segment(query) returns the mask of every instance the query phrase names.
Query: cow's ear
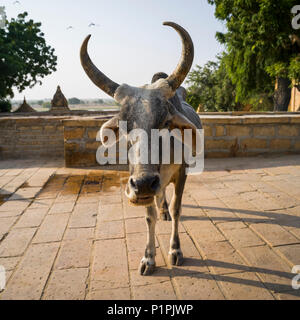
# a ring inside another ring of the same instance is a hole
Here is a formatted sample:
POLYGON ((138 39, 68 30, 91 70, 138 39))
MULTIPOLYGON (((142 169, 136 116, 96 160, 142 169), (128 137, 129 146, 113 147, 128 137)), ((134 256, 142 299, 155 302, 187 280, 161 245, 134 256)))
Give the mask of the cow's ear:
POLYGON ((188 129, 192 129, 193 131, 193 132, 197 130, 197 128, 188 118, 181 114, 177 112, 176 113, 172 115, 170 121, 172 125, 172 128, 177 128, 181 130, 188 129))
POLYGON ((118 142, 120 138, 119 133, 119 119, 116 115, 116 117, 114 117, 110 120, 103 124, 100 131, 100 141, 101 141, 103 145, 108 146, 112 143, 109 142, 113 140, 111 134, 113 133, 115 137, 115 142, 118 142))
MULTIPOLYGON (((193 130, 192 131, 192 148, 194 151, 196 147, 197 137, 200 134, 198 129, 195 124, 192 123, 188 118, 181 114, 177 112, 171 116, 170 123, 170 129, 180 129, 181 131, 181 136, 183 140, 184 138, 184 130, 189 129, 193 130)), ((184 141, 184 143, 189 145, 188 141, 184 141)))

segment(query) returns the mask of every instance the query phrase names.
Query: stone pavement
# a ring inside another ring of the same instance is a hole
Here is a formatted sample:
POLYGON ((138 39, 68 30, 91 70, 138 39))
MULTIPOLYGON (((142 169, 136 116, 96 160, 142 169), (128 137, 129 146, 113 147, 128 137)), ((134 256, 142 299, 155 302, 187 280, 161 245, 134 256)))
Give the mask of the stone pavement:
MULTIPOLYGON (((185 260, 182 267, 170 267, 167 258, 171 227, 171 223, 159 221, 156 228, 157 251, 157 270, 152 276, 142 277, 138 275, 137 269, 146 245, 146 227, 143 208, 129 206, 123 192, 127 177, 126 173, 95 170, 65 169, 61 161, 49 161, 19 160, 0 162, 0 264, 6 268, 7 287, 0 295, 0 299, 205 299, 300 299, 300 290, 294 290, 290 284, 295 274, 291 273, 293 265, 300 265, 300 156, 283 156, 270 158, 211 159, 206 161, 206 170, 201 176, 189 176, 183 200, 183 211, 180 226, 180 237, 185 260)), ((171 194, 171 187, 168 191, 168 199, 171 194)))

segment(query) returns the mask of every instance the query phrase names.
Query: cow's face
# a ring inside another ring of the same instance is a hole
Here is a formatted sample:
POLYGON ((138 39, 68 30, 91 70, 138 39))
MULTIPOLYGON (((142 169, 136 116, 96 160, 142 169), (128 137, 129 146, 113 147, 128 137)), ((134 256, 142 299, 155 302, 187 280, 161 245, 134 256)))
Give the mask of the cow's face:
POLYGON ((127 85, 121 85, 118 89, 115 95, 115 100, 119 102, 121 106, 119 117, 120 121, 126 121, 128 133, 132 132, 136 129, 143 129, 145 133, 140 139, 135 140, 136 137, 128 134, 127 139, 130 149, 135 150, 131 155, 132 157, 129 163, 130 177, 127 184, 125 192, 130 202, 136 205, 148 205, 152 203, 155 195, 160 191, 160 169, 158 164, 151 164, 151 129, 160 129, 164 127, 168 117, 169 112, 168 107, 167 97, 173 94, 168 85, 165 90, 157 86, 145 86, 141 88, 134 88, 127 85), (139 163, 140 152, 144 152, 148 157, 147 162, 139 163))
MULTIPOLYGON (((183 44, 183 49, 181 61, 174 72, 170 76, 165 79, 159 79, 150 85, 146 85, 142 87, 133 87, 125 84, 119 85, 108 78, 99 70, 95 66, 92 62, 87 52, 87 46, 90 36, 86 38, 81 49, 81 60, 83 68, 89 77, 97 86, 110 95, 121 105, 120 114, 103 125, 101 132, 105 129, 110 129, 114 131, 118 139, 124 134, 127 134, 127 140, 130 147, 135 145, 136 153, 131 154, 132 158, 130 162, 130 177, 126 189, 126 194, 130 201, 137 205, 149 205, 153 203, 154 196, 159 193, 161 185, 160 176, 160 164, 151 164, 151 129, 177 128, 182 129, 189 128, 196 129, 194 125, 187 119, 176 111, 176 109, 169 103, 168 99, 175 95, 176 91, 184 80, 191 67, 193 59, 193 44, 191 39, 187 32, 181 27, 174 23, 169 22, 163 24, 171 26, 180 34, 183 44), (148 160, 146 164, 144 162, 136 164, 135 158, 141 157, 138 151, 142 151, 144 146, 143 139, 136 140, 129 133, 136 129, 143 129, 146 135, 147 142, 147 151, 148 160), (127 122, 127 132, 125 133, 119 128, 120 121, 127 122)), ((101 140, 105 144, 104 135, 101 140)))

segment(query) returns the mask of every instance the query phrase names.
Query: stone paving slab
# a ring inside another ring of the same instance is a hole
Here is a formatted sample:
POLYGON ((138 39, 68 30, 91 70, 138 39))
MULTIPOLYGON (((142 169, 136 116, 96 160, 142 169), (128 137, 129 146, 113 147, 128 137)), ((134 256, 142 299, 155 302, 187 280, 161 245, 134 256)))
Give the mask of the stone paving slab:
MULTIPOLYGON (((297 275, 292 273, 293 266, 300 264, 300 156, 291 156, 223 159, 206 159, 205 170, 201 175, 188 177, 183 200, 182 216, 179 228, 182 249, 185 259, 182 266, 172 267, 168 260, 168 254, 171 229, 171 222, 157 221, 156 233, 157 268, 152 276, 141 277, 137 270, 145 249, 147 235, 144 208, 131 207, 124 195, 124 187, 128 178, 127 173, 121 172, 64 168, 62 161, 13 160, 0 162, 0 264, 6 268, 7 284, 5 290, 0 293, 0 299, 78 300, 181 299, 203 300, 210 299, 224 300, 251 299, 271 300, 300 299, 300 291, 292 288, 292 279, 297 275)), ((172 194, 172 186, 166 190, 169 202, 172 194)))

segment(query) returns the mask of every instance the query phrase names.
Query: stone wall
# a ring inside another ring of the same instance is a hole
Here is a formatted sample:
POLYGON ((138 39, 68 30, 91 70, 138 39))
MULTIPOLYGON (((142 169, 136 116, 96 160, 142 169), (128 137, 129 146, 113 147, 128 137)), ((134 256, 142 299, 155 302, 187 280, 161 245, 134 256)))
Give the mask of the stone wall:
POLYGON ((66 167, 83 166, 93 166, 97 165, 96 156, 96 152, 101 143, 96 141, 97 134, 101 128, 101 126, 110 118, 104 117, 99 119, 91 118, 81 119, 63 120, 64 131, 65 151, 65 161, 66 167))
MULTIPOLYGON (((89 115, 91 116, 74 116, 56 117, 52 116, 18 117, 0 117, 0 159, 13 158, 31 158, 42 157, 46 158, 53 157, 65 158, 65 162, 67 167, 84 166, 97 166, 96 152, 101 143, 96 141, 96 136, 103 123, 108 120, 110 116, 89 115)), ((252 156, 266 154, 275 154, 300 153, 300 114, 271 114, 249 115, 200 114, 205 132, 205 157, 220 157, 252 156)))
POLYGON ((58 117, 30 117, 26 117, 12 118, 13 117, 5 118, 0 118, 0 159, 15 158, 63 158, 64 154, 64 144, 62 118, 58 117))
MULTIPOLYGON (((205 156, 212 158, 251 156, 267 154, 277 154, 300 153, 300 114, 270 115, 241 115, 237 116, 219 115, 200 115, 205 131, 205 156)), ((66 166, 93 166, 97 165, 96 158, 96 152, 101 143, 96 141, 96 135, 102 125, 107 119, 88 118, 79 120, 64 120, 65 150, 65 158, 66 166)))
POLYGON ((254 156, 263 154, 288 153, 300 153, 300 114, 287 114, 283 115, 259 115, 229 116, 201 116, 205 131, 205 151, 206 157, 225 157, 248 156, 254 156))

